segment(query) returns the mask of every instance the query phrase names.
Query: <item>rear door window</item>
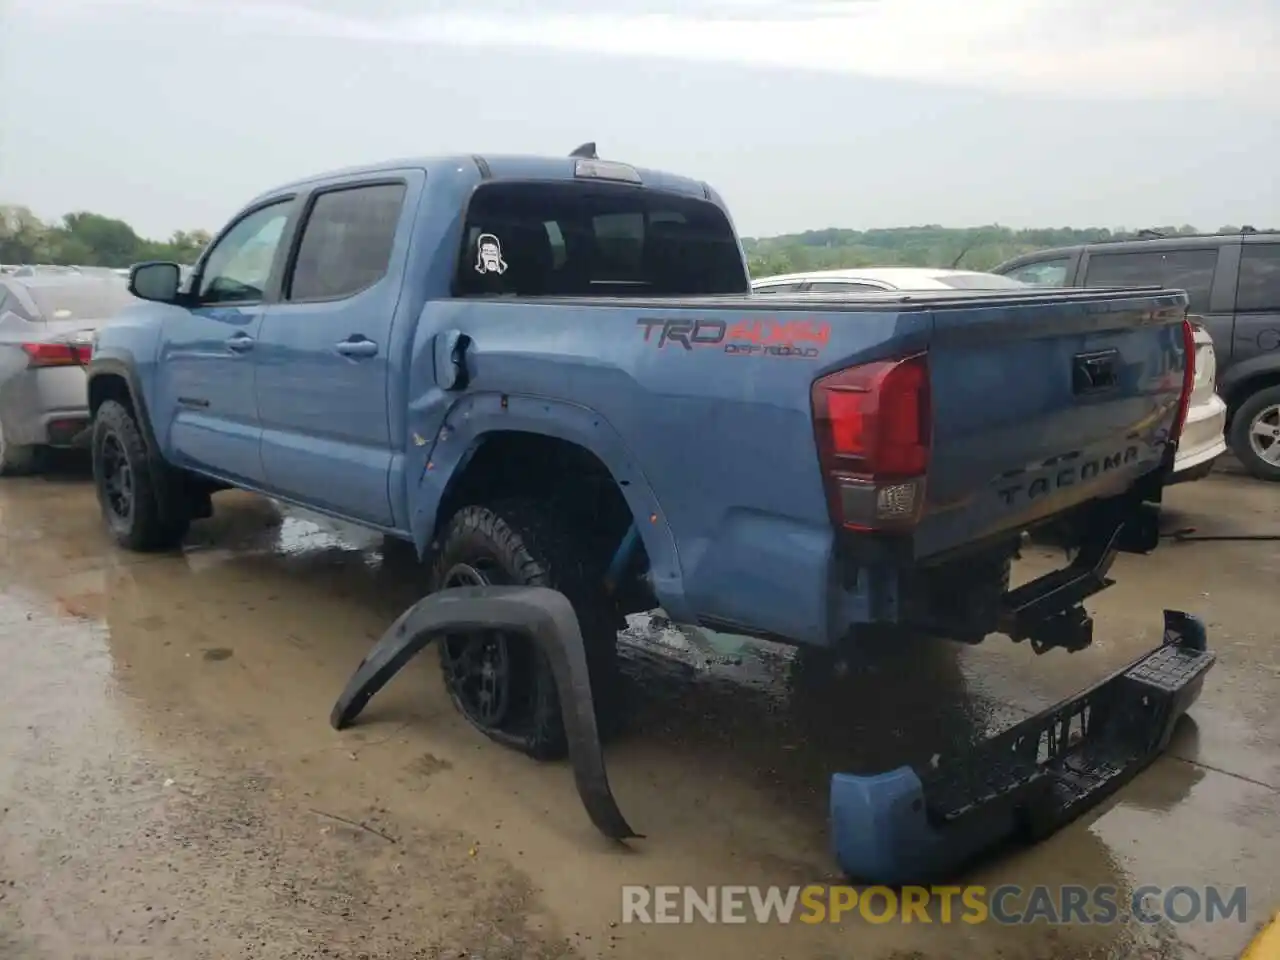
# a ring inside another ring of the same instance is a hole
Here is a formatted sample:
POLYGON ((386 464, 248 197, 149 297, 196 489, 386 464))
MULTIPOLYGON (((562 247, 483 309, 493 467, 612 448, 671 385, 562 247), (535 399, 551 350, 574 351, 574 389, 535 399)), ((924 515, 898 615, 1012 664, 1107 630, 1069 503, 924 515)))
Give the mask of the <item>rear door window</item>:
POLYGON ((1100 253, 1090 253, 1084 281, 1085 287, 1115 287, 1153 285, 1185 290, 1189 297, 1189 311, 1193 313, 1208 313, 1211 289, 1218 256, 1217 248, 1183 250, 1100 253))
POLYGON ((792 283, 782 283, 765 285, 753 288, 754 294, 772 294, 796 292, 801 288, 802 284, 798 282, 792 283))
POLYGON ((1237 303, 1236 308, 1238 312, 1280 312, 1280 243, 1247 243, 1242 245, 1237 292, 1237 303))
POLYGON ((750 286, 735 233, 721 207, 700 199, 632 186, 592 182, 542 182, 493 182, 477 188, 467 209, 463 242, 454 281, 454 296, 586 297, 593 296, 681 296, 748 293, 750 286))
POLYGON ((349 297, 376 284, 387 272, 407 187, 402 183, 383 183, 344 188, 321 193, 314 199, 303 230, 289 287, 288 300, 295 301, 339 299, 349 297))

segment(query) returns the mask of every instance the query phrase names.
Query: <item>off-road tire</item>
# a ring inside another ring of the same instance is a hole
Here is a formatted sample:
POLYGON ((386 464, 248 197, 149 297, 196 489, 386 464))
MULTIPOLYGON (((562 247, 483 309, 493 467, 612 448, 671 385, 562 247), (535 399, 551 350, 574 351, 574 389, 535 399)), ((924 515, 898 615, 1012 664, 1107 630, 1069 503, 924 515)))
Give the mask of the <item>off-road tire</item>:
MULTIPOLYGON (((623 715, 617 666, 617 634, 626 622, 603 587, 604 571, 593 562, 585 538, 547 504, 521 498, 462 507, 446 524, 430 568, 429 585, 433 591, 446 585, 448 574, 460 564, 488 564, 497 568, 506 583, 550 587, 565 594, 575 609, 585 644, 599 731, 604 740, 618 733, 623 715)), ((559 759, 567 753, 567 743, 553 671, 545 656, 528 640, 514 639, 524 671, 516 678, 522 687, 518 715, 496 729, 480 724, 467 712, 451 684, 445 640, 439 641, 442 672, 453 703, 470 723, 491 739, 539 760, 559 759)))
POLYGON ((1245 470, 1258 479, 1280 483, 1280 465, 1269 463, 1256 454, 1250 442, 1250 432, 1255 419, 1264 409, 1280 406, 1280 386, 1272 386, 1258 391, 1245 399, 1233 414, 1230 435, 1230 447, 1245 470))
POLYGON ((150 457, 136 419, 128 409, 118 402, 108 400, 100 406, 94 418, 91 450, 95 488, 105 524, 117 543, 130 551, 147 552, 171 549, 181 543, 188 530, 191 518, 179 481, 174 472, 150 457), (119 445, 132 476, 132 508, 123 516, 109 501, 104 483, 104 452, 112 441, 119 445))

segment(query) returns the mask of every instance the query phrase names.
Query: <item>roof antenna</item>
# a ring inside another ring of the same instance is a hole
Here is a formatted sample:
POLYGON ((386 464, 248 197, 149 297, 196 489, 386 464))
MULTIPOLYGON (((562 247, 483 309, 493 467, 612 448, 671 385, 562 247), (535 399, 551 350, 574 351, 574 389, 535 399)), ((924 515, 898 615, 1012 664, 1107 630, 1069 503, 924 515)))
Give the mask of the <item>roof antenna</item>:
POLYGON ((569 154, 569 157, 595 160, 599 159, 595 142, 588 142, 579 146, 569 154))
POLYGON ((950 264, 950 269, 957 269, 960 263, 973 246, 977 240, 970 238, 963 246, 959 253, 950 264))

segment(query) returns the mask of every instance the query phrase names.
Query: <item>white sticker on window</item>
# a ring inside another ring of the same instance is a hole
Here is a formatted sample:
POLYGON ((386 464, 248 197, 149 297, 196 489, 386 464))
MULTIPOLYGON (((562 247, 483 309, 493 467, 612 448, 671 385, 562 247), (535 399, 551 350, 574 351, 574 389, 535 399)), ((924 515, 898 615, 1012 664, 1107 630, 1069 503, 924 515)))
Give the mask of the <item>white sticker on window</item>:
POLYGON ((477 240, 477 258, 475 264, 475 271, 481 274, 487 274, 491 273, 501 275, 507 270, 508 266, 503 257, 499 239, 495 235, 488 233, 481 233, 477 240))

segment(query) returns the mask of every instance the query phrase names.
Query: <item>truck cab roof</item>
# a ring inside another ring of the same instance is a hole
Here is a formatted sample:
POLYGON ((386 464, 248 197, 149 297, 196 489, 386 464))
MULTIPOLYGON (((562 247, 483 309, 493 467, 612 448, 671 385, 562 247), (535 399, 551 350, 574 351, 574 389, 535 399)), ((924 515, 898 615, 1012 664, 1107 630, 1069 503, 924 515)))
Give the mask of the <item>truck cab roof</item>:
MULTIPOLYGON (((365 179, 408 169, 424 170, 428 176, 460 171, 469 165, 477 168, 484 180, 572 180, 581 177, 582 164, 592 164, 605 170, 630 171, 634 176, 636 185, 710 200, 724 206, 717 194, 704 182, 663 171, 607 160, 589 160, 584 158, 505 154, 484 156, 459 154, 411 157, 337 169, 312 175, 277 187, 258 196, 254 203, 290 191, 300 190, 337 180, 365 179)), ((598 179, 621 179, 621 176, 603 176, 598 179)))

